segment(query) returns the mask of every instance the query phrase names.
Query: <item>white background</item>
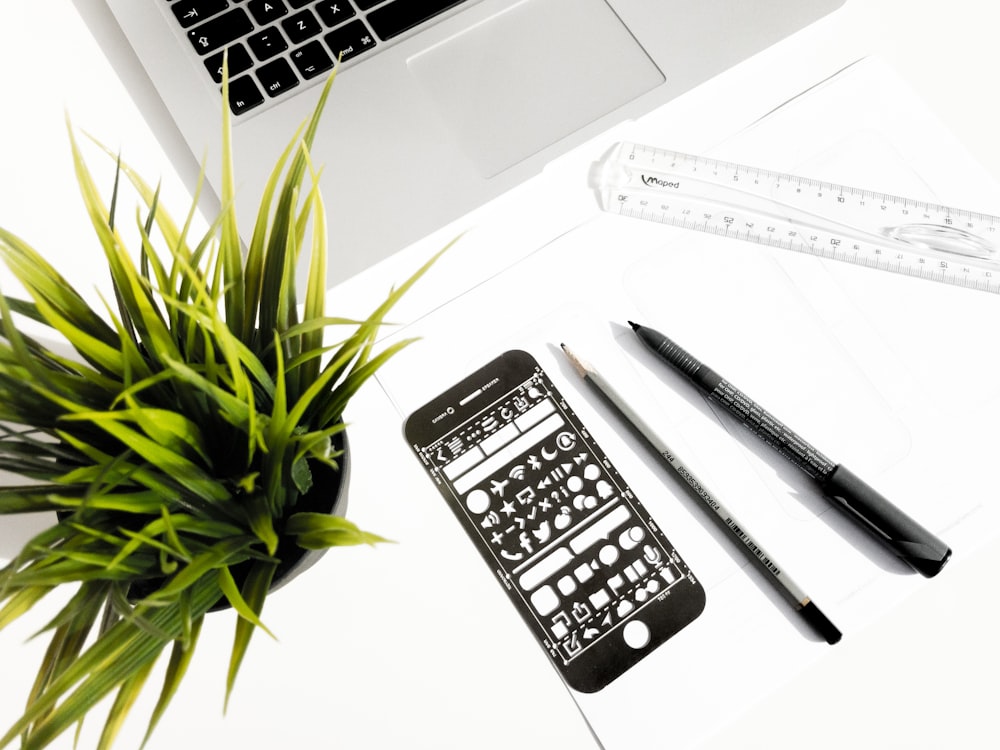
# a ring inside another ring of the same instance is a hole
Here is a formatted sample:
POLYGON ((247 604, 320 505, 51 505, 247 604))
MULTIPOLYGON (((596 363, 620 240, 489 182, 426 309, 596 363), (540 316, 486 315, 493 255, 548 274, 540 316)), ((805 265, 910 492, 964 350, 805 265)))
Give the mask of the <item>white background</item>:
MULTIPOLYGON (((1000 653, 995 636, 1000 623, 995 597, 995 571, 1000 570, 1000 542, 971 557, 956 558, 942 576, 875 625, 842 641, 823 661, 720 731, 705 747, 799 748, 804 742, 817 747, 994 747, 1000 653)), ((338 584, 338 594, 359 597, 340 603, 347 614, 328 617, 317 650, 342 650, 341 668, 313 676, 307 696, 296 696, 295 674, 310 672, 310 663, 284 663, 281 648, 259 640, 260 666, 246 669, 228 721, 221 721, 222 654, 201 654, 209 662, 171 712, 154 747, 209 746, 237 737, 247 746, 273 744, 285 736, 292 746, 410 747, 584 747, 592 741, 582 718, 543 664, 534 687, 540 705, 518 704, 518 715, 495 726, 470 714, 476 703, 459 695, 477 692, 482 676, 471 667, 439 666, 447 656, 423 653, 421 643, 410 643, 408 663, 386 663, 377 644, 338 639, 338 617, 354 639, 364 638, 365 597, 378 595, 365 587, 338 584), (252 728, 270 704, 278 714, 272 726, 261 723, 252 734, 239 735, 240 721, 252 728), (438 685, 441 673, 468 683, 438 685), (388 702, 378 706, 380 680, 388 702)), ((168 165, 170 151, 162 148, 68 0, 0 5, 0 26, 4 31, 0 68, 5 71, 0 146, 0 223, 43 249, 59 248, 59 265, 70 278, 93 278, 94 258, 77 248, 90 241, 69 166, 63 118, 67 110, 75 122, 114 147, 123 146, 130 161, 149 175, 163 174, 168 195, 183 199, 184 187, 168 165)), ((996 105, 996 74, 1000 69, 1000 52, 996 40, 1000 12, 980 0, 849 0, 844 9, 772 51, 788 68, 815 70, 817 78, 863 54, 876 54, 892 66, 920 95, 982 164, 1000 179, 1000 110, 996 105)), ((38 649, 18 645, 30 628, 1 633, 0 725, 9 726, 27 686, 38 649)), ((269 625, 289 638, 317 612, 277 606, 269 625)), ((357 504, 378 499, 370 479, 355 474, 357 504)), ((364 550, 344 555, 362 572, 374 553, 364 550)), ((988 341, 996 341, 997 321, 976 321, 988 341)), ((522 632, 512 631, 511 639, 528 650, 534 646, 522 632)), ((456 627, 454 637, 464 645, 469 634, 456 627)), ((420 571, 397 571, 418 583, 420 571)), ((982 487, 985 496, 996 496, 997 487, 982 487)), ((228 638, 220 637, 212 646, 224 649, 228 638)), ((5 525, 0 541, 16 534, 5 525)), ((995 429, 982 437, 996 442, 995 429)), ((458 621, 472 627, 474 616, 458 621)))

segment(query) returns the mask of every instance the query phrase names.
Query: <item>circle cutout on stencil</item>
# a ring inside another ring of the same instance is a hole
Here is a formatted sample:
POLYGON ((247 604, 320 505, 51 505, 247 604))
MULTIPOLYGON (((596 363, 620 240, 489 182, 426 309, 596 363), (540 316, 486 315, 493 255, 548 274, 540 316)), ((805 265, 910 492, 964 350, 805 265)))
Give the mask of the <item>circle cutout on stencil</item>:
POLYGON ((626 645, 634 649, 641 649, 648 645, 650 641, 650 631, 648 626, 643 622, 639 620, 632 620, 624 626, 622 634, 626 645))
POLYGON ((477 514, 485 513, 489 509, 491 502, 489 494, 481 489, 475 489, 466 497, 466 504, 470 512, 477 514))

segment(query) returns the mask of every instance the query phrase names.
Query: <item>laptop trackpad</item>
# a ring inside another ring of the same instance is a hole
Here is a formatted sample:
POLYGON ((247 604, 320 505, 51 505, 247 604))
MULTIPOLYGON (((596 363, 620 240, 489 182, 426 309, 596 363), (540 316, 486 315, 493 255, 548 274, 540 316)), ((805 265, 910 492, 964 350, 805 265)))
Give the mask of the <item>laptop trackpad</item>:
POLYGON ((493 176, 658 85, 665 78, 604 0, 526 0, 411 58, 408 65, 463 148, 484 178, 493 176))

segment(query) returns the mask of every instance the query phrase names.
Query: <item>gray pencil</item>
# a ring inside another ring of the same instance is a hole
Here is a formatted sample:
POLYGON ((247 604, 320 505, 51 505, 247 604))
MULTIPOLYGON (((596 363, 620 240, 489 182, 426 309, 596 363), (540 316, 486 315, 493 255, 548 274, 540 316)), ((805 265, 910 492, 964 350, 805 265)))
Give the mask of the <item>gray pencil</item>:
POLYGON ((802 590, 749 533, 746 529, 688 468, 683 465, 677 456, 645 421, 598 372, 575 356, 563 343, 562 349, 579 374, 643 437, 673 471, 690 486, 706 507, 720 519, 724 527, 735 537, 744 553, 766 573, 768 578, 788 599, 805 620, 831 645, 841 640, 841 633, 802 590))

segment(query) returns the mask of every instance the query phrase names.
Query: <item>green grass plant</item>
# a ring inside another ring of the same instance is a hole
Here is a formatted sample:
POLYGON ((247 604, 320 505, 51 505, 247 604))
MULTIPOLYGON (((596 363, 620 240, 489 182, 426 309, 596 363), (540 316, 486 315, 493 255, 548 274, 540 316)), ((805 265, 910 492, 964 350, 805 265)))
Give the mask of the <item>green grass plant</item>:
POLYGON ((340 516, 296 511, 297 499, 310 490, 317 466, 338 467, 337 436, 344 430, 343 411, 353 395, 408 339, 379 350, 375 339, 389 309, 433 263, 432 259, 382 301, 366 320, 330 317, 325 297, 328 252, 323 201, 309 154, 332 78, 313 112, 282 154, 263 193, 252 237, 244 253, 237 233, 229 110, 223 107, 221 212, 204 235, 191 237, 198 196, 180 224, 159 204, 159 193, 120 160, 109 208, 104 205, 70 126, 73 162, 84 204, 110 272, 114 297, 95 310, 54 266, 15 235, 0 228, 0 257, 25 291, 22 299, 0 295, 0 468, 24 479, 15 486, 0 486, 0 514, 50 513, 54 523, 31 540, 0 573, 0 628, 25 615, 52 591, 73 591, 55 617, 40 628, 50 641, 22 715, 0 738, 0 749, 19 739, 26 750, 38 750, 78 723, 102 700, 109 706, 98 748, 110 746, 162 653, 170 652, 158 700, 148 721, 147 739, 183 680, 209 609, 223 598, 238 615, 224 694, 227 701, 274 576, 279 540, 314 549, 382 541, 340 516), (140 247, 127 249, 115 223, 120 181, 128 181, 141 198, 134 220, 140 247), (297 298, 295 272, 300 259, 309 265, 303 300, 297 298), (248 572, 239 582, 232 572, 240 564, 248 572), (41 326, 47 336, 28 335, 41 326))

